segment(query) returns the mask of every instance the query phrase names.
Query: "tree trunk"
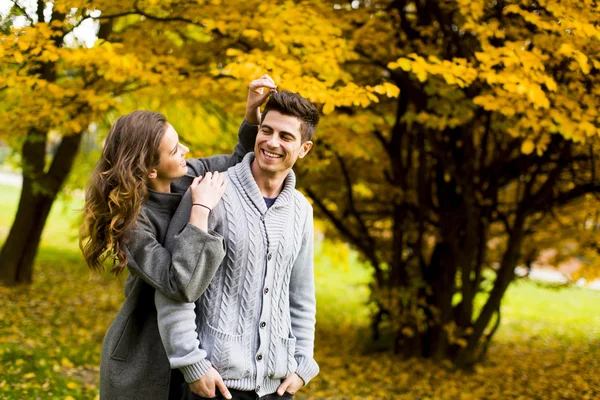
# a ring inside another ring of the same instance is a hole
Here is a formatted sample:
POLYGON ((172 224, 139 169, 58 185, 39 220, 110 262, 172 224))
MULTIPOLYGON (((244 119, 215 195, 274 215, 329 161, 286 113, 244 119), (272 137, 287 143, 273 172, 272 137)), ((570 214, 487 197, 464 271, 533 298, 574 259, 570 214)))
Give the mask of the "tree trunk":
POLYGON ((51 208, 71 169, 81 141, 82 133, 63 137, 47 173, 43 172, 44 166, 46 139, 46 134, 34 131, 29 133, 22 149, 23 169, 23 183, 17 213, 8 236, 0 253, 0 278, 6 285, 14 285, 22 283, 31 283, 33 278, 33 265, 40 242, 42 233, 51 208))
POLYGON ((9 234, 0 254, 0 279, 8 285, 13 285, 21 283, 31 283, 33 275, 33 264, 41 238, 42 232, 54 199, 49 197, 34 194, 31 180, 23 185, 17 213, 9 234))

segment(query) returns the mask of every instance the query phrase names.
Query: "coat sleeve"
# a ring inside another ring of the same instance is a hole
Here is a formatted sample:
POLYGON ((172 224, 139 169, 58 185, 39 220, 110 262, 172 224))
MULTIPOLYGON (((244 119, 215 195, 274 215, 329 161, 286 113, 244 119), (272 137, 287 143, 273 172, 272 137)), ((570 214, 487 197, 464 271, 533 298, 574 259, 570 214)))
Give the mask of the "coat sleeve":
POLYGON ((179 192, 183 192, 189 187, 191 180, 195 177, 204 175, 208 171, 212 172, 217 171, 221 172, 226 170, 242 161, 246 154, 253 151, 258 129, 258 125, 249 124, 244 119, 238 131, 238 142, 235 147, 233 153, 229 155, 218 155, 206 158, 190 159, 187 160, 188 172, 186 176, 175 181, 172 185, 174 191, 179 192))
POLYGON ((225 250, 222 236, 211 231, 206 232, 187 222, 171 241, 171 252, 161 245, 156 236, 156 230, 146 218, 140 216, 137 227, 132 234, 126 249, 128 253, 128 267, 131 273, 135 275, 169 298, 184 302, 192 302, 199 298, 207 286, 205 275, 210 275, 210 280, 225 256, 225 250), (202 284, 197 281, 198 275, 203 277, 202 284))
POLYGON ((316 316, 316 305, 314 271, 314 229, 312 207, 307 204, 308 210, 304 228, 301 246, 291 273, 289 295, 292 332, 296 340, 295 358, 298 364, 296 372, 306 384, 319 373, 319 366, 313 358, 316 316))

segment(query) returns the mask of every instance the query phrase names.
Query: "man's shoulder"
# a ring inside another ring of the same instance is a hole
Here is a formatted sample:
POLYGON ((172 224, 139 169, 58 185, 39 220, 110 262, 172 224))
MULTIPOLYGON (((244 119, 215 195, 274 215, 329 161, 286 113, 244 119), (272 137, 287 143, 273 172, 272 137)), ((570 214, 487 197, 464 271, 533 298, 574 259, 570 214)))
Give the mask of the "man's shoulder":
POLYGON ((311 202, 307 199, 305 195, 297 189, 294 189, 294 196, 296 200, 296 204, 297 204, 304 210, 312 212, 312 206, 311 202))

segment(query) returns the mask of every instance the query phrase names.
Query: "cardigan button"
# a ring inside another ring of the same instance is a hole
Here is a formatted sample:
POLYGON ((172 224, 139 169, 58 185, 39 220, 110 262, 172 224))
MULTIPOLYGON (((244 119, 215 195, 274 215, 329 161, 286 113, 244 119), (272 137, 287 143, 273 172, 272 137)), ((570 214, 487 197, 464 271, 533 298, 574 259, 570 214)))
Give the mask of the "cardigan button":
POLYGON ((261 361, 263 357, 260 353, 259 355, 257 355, 256 359, 258 360, 256 361, 261 361))
POLYGON ((267 259, 270 261, 272 258, 272 253, 268 253, 267 259))
POLYGON ((266 326, 266 321, 265 323, 264 321, 260 323, 260 327, 263 328, 266 326))
POLYGON ((265 295, 268 294, 269 290, 270 289, 266 288, 265 287, 264 292, 265 295))

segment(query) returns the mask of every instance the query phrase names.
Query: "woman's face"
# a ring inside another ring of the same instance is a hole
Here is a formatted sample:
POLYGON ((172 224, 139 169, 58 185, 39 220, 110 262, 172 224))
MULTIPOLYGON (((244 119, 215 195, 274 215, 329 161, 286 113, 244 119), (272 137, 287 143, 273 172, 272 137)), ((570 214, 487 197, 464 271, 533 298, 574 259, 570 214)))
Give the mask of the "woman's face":
POLYGON ((178 134, 170 124, 167 124, 167 128, 161 140, 159 147, 159 165, 152 171, 157 173, 155 179, 171 184, 169 183, 174 180, 183 176, 187 173, 187 168, 185 159, 185 155, 189 152, 188 148, 179 142, 178 134))

